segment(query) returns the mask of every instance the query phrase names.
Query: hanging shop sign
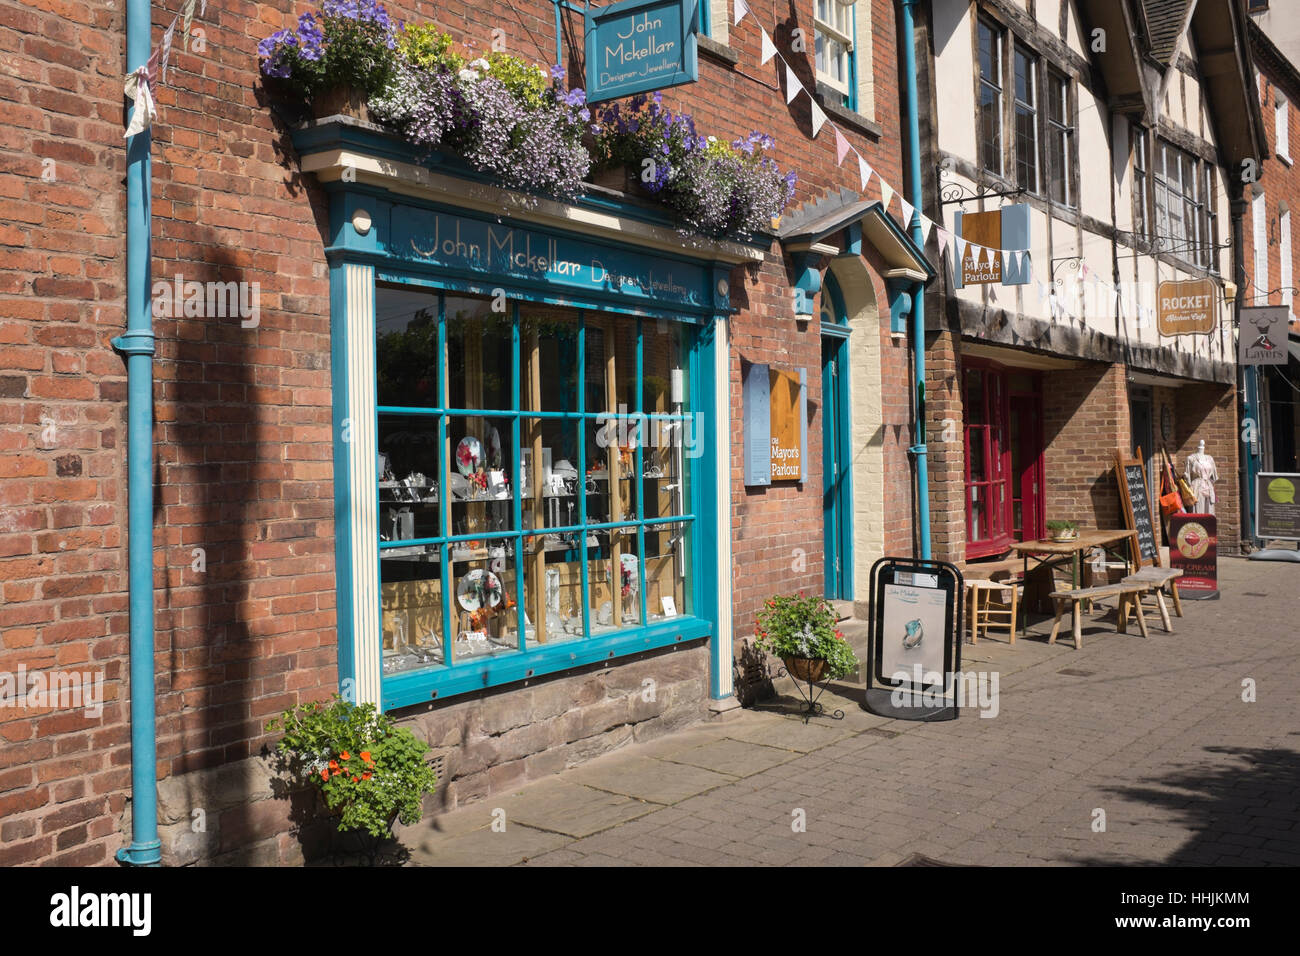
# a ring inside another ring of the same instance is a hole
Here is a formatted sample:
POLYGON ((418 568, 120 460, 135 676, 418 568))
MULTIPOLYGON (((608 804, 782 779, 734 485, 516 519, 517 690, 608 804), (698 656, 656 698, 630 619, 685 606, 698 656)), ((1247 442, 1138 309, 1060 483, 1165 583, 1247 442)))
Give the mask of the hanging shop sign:
POLYGON ((1176 514, 1169 518, 1169 535, 1170 567, 1183 570, 1183 575, 1177 581, 1180 596, 1190 599, 1218 598, 1217 575, 1217 517, 1209 514, 1176 514))
POLYGON ((962 577, 953 565, 937 561, 884 557, 872 565, 871 580, 874 613, 869 620, 868 661, 864 708, 873 713, 898 719, 923 720, 955 720, 961 707, 983 702, 969 699, 969 688, 961 673, 960 640, 962 612, 962 577))
POLYGON ((978 213, 955 213, 955 233, 966 245, 958 245, 962 250, 956 285, 959 289, 968 284, 1001 284, 1005 286, 1026 285, 1032 281, 1032 261, 1027 251, 1031 246, 1030 225, 1030 206, 1026 204, 1010 204, 993 211, 978 213))
POLYGON ((1288 309, 1284 306, 1242 308, 1239 335, 1239 365, 1286 365, 1288 358, 1288 309))
POLYGON ((967 247, 961 261, 962 279, 963 284, 993 284, 1002 282, 1003 253, 999 251, 1002 245, 1001 214, 997 211, 962 215, 960 223, 960 235, 968 242, 976 245, 967 247))
POLYGON ((703 266, 638 253, 634 255, 595 242, 543 233, 518 226, 402 206, 391 217, 391 228, 381 230, 380 239, 391 235, 391 252, 401 257, 467 273, 493 277, 512 277, 585 292, 612 292, 658 306, 668 304, 698 308, 710 304, 709 276, 703 266))
POLYGON ((1157 326, 1160 334, 1166 336, 1213 333, 1216 325, 1214 310, 1215 296, 1215 285, 1209 278, 1184 281, 1164 281, 1159 284, 1157 292, 1157 326))
POLYGON ((775 481, 804 481, 807 477, 807 369, 778 370, 764 364, 746 365, 743 375, 745 478, 745 485, 756 486, 769 485, 775 481))
POLYGON ((1272 539, 1300 541, 1300 474, 1284 473, 1257 473, 1255 531, 1256 536, 1266 541, 1272 539))
POLYGON ((626 0, 612 5, 585 10, 586 44, 586 93, 591 103, 693 82, 698 79, 696 30, 698 14, 698 0, 626 0))

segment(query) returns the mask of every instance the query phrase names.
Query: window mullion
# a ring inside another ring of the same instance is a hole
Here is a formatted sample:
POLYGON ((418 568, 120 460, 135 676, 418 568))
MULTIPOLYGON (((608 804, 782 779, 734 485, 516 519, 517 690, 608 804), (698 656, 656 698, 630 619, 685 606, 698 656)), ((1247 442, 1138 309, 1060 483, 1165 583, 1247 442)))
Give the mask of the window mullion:
POLYGON ((578 314, 577 357, 577 376, 578 386, 577 407, 581 431, 578 442, 578 477, 579 521, 582 528, 578 536, 580 540, 581 568, 580 574, 582 591, 580 603, 582 614, 584 639, 591 635, 589 588, 589 558, 587 545, 588 533, 586 529, 588 518, 586 477, 587 473, 586 453, 588 421, 585 416, 586 384, 586 357, 585 346, 586 312, 581 310, 578 314))
POLYGON ((441 366, 438 373, 439 404, 443 410, 438 417, 438 436, 441 464, 439 471, 439 526, 442 542, 438 545, 441 587, 441 610, 443 625, 443 651, 444 665, 449 668, 454 667, 455 636, 452 630, 450 548, 447 539, 449 535, 451 517, 450 470, 451 457, 448 437, 449 375, 445 293, 438 293, 438 341, 437 352, 441 366))
POLYGON ((514 412, 512 419, 512 436, 514 464, 513 494, 514 526, 517 536, 513 552, 515 573, 516 607, 515 625, 519 652, 527 650, 526 605, 526 595, 524 569, 524 542, 522 515, 522 471, 521 382, 521 347, 520 310, 519 303, 515 301, 512 306, 511 360, 512 364, 511 403, 514 412))
MULTIPOLYGON (((647 583, 644 536, 645 532, 644 479, 643 450, 646 436, 642 433, 644 420, 641 414, 644 410, 644 339, 643 318, 637 317, 637 340, 634 397, 637 427, 637 437, 634 461, 634 473, 632 485, 636 490, 636 501, 638 565, 638 578, 640 610, 639 624, 647 624, 647 583)), ((658 497, 656 486, 656 502, 658 497)))

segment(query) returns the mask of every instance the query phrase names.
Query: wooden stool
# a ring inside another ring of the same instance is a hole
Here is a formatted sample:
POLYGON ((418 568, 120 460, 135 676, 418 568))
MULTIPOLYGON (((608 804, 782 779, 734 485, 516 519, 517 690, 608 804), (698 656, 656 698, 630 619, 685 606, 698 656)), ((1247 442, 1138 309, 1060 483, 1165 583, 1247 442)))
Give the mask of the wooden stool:
POLYGON ((970 595, 971 615, 971 644, 977 643, 981 626, 987 637, 990 624, 1009 627, 1009 644, 1015 644, 1019 607, 1019 595, 1022 584, 1017 581, 998 582, 980 579, 968 580, 964 582, 970 595), (1009 605, 1001 601, 1001 592, 1011 590, 1009 605), (993 606, 993 591, 999 592, 998 606, 993 606))
POLYGON ((1051 596, 1055 603, 1056 615, 1048 643, 1054 645, 1067 602, 1072 608, 1072 629, 1075 650, 1081 649, 1081 603, 1103 597, 1118 596, 1120 600, 1117 612, 1118 620, 1117 633, 1126 633, 1127 621, 1131 606, 1135 607, 1138 622, 1143 638, 1149 637, 1140 597, 1150 586, 1146 584, 1120 584, 1052 592, 1051 596))

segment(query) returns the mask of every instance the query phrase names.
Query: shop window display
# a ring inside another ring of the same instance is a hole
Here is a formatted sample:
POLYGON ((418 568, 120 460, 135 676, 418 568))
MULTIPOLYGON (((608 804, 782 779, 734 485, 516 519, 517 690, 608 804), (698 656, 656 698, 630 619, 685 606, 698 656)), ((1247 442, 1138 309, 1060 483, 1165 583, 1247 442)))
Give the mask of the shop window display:
POLYGON ((383 284, 376 289, 380 581, 385 675, 437 668, 625 631, 692 612, 689 562, 691 441, 689 372, 694 326, 680 322, 510 302, 383 284))

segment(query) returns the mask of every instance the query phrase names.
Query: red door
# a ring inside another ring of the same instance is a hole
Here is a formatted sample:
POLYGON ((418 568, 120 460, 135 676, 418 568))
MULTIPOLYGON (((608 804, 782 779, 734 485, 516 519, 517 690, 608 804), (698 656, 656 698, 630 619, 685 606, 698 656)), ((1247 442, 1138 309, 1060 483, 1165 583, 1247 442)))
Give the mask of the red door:
POLYGON ((1044 490, 1042 404, 1039 373, 1006 368, 987 360, 968 360, 964 363, 963 382, 967 549, 967 560, 1004 554, 1013 541, 1043 537, 1043 494, 1044 490))

